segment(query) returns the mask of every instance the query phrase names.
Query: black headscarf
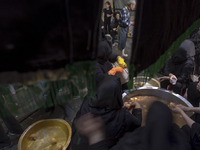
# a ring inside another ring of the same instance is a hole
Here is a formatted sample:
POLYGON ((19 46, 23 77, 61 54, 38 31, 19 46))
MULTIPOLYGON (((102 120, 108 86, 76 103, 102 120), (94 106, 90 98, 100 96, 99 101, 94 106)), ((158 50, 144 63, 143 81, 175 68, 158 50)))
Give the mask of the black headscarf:
POLYGON ((119 109, 121 109, 123 105, 122 96, 121 84, 120 79, 119 77, 115 76, 106 75, 102 82, 100 84, 97 90, 97 94, 96 98, 90 100, 89 105, 94 108, 104 108, 108 110, 119 109))
POLYGON ((170 143, 169 140, 169 134, 171 129, 172 119, 172 115, 168 107, 165 105, 159 102, 156 102, 150 107, 149 112, 147 115, 146 125, 145 129, 144 142, 145 144, 148 149, 153 150, 169 150, 170 143))
POLYGON ((191 44, 190 42, 184 41, 177 51, 175 53, 168 61, 164 69, 164 75, 167 75, 168 77, 169 73, 175 74, 174 75, 178 78, 178 82, 185 83, 187 83, 189 81, 190 77, 194 70, 194 62, 192 58, 189 54, 189 50, 188 48, 191 44), (190 45, 187 45, 188 44, 190 45))
POLYGON ((186 61, 188 57, 187 52, 184 48, 179 48, 172 57, 172 63, 175 64, 180 64, 186 61))
POLYGON ((149 112, 147 116, 146 125, 146 126, 144 130, 145 134, 143 139, 145 144, 145 149, 152 150, 186 150, 190 149, 189 143, 187 143, 187 139, 186 136, 178 126, 172 123, 172 115, 171 111, 166 105, 158 101, 153 103, 149 110, 149 112))
POLYGON ((116 143, 116 142, 124 133, 126 127, 125 120, 126 110, 122 109, 123 105, 122 94, 120 78, 116 76, 114 76, 106 75, 100 84, 97 90, 97 96, 94 98, 89 100, 89 111, 96 116, 100 116, 105 126, 106 140, 109 147, 116 143))
MULTIPOLYGON (((81 107, 78 113, 77 114, 76 118, 78 118, 83 115, 88 113, 88 112, 92 113, 95 117, 101 117, 103 122, 105 126, 106 136, 106 140, 109 147, 116 143, 117 139, 121 137, 124 132, 125 128, 125 111, 122 107, 123 105, 121 87, 120 78, 116 76, 114 76, 106 75, 99 86, 97 90, 97 94, 95 98, 85 98, 81 107)), ((79 135, 80 137, 77 136, 77 133, 75 128, 73 125, 72 131, 73 129, 73 134, 72 143, 73 149, 77 150, 82 149, 88 149, 83 147, 85 146, 86 147, 88 147, 88 139, 83 136, 79 135), (81 144, 77 144, 78 138, 82 139, 80 140, 81 144), (74 148, 77 146, 79 148, 74 148)))

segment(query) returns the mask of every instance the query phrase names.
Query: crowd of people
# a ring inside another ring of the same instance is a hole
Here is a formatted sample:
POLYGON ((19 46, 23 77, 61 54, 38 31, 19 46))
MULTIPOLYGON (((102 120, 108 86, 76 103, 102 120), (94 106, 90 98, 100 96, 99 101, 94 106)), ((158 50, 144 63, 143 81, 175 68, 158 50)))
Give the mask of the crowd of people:
MULTIPOLYGON (((139 127, 132 131, 126 132, 118 141, 113 147, 109 147, 107 143, 108 142, 107 131, 105 127, 108 126, 104 122, 100 117, 91 114, 87 114, 76 120, 76 126, 80 134, 81 134, 88 138, 88 142, 89 148, 87 149, 94 150, 117 150, 121 149, 126 150, 170 150, 198 150, 199 148, 200 138, 199 140, 200 130, 199 117, 200 109, 199 107, 195 108, 189 108, 182 105, 177 105, 171 110, 164 104, 158 101, 153 103, 149 110, 146 121, 146 125, 143 127, 139 127), (173 120, 171 111, 181 114, 187 123, 188 124, 180 128, 175 124, 171 121, 173 120), (193 117, 195 120, 192 119, 187 116, 186 111, 191 111, 196 113, 193 117)), ((132 107, 136 107, 135 103, 132 107)), ((118 126, 116 124, 114 127, 118 126)))
MULTIPOLYGON (((104 21, 101 26, 100 31, 99 44, 97 56, 97 61, 95 69, 96 75, 96 83, 97 89, 96 96, 92 98, 85 97, 80 108, 75 117, 72 126, 72 133, 71 146, 72 150, 147 150, 200 150, 200 109, 199 105, 200 99, 200 82, 197 80, 193 83, 191 76, 197 74, 198 77, 200 73, 199 70, 200 63, 199 54, 200 33, 198 37, 199 30, 197 33, 198 38, 193 37, 184 41, 176 51, 169 59, 164 67, 160 72, 163 76, 159 78, 162 88, 170 90, 187 98, 191 102, 194 107, 189 107, 179 104, 173 104, 170 108, 163 103, 158 101, 154 102, 148 110, 145 126, 141 126, 142 122, 142 106, 136 101, 134 101, 128 106, 124 104, 122 97, 124 90, 128 89, 127 84, 122 82, 119 75, 123 73, 127 65, 124 60, 125 55, 124 53, 129 27, 135 23, 130 20, 130 11, 134 10, 136 5, 136 0, 128 0, 127 5, 119 12, 113 13, 110 2, 107 1, 103 10, 104 16, 104 21), (177 124, 174 123, 172 113, 176 113, 181 115, 187 124, 180 128, 177 124), (119 43, 119 53, 117 54, 113 52, 112 47, 114 43, 119 43), (193 112, 192 118, 188 116, 187 112, 193 112), (107 38, 107 34, 111 34, 111 42, 107 38), (117 62, 118 66, 113 68, 113 63, 117 62)), ((11 133, 21 134, 23 131, 21 127, 14 117, 10 114, 6 108, 2 107, 0 110, 0 114, 11 133), (12 123, 12 128, 8 127, 12 123), (6 111, 6 116, 3 115, 6 111)), ((2 126, 0 126, 0 148, 10 145, 11 141, 5 132, 2 126)), ((3 106, 2 102, 0 96, 0 105, 3 106)))
POLYGON ((163 76, 159 78, 162 88, 165 88, 183 96, 187 98, 195 107, 192 108, 184 106, 180 104, 173 104, 171 109, 161 102, 154 102, 149 109, 146 120, 146 124, 143 128, 141 125, 142 121, 142 108, 138 102, 132 102, 130 106, 127 106, 123 104, 122 96, 123 90, 127 89, 126 84, 122 85, 120 79, 117 75, 119 73, 123 73, 123 69, 127 67, 126 63, 124 62, 123 55, 126 43, 129 27, 135 23, 130 20, 130 11, 135 9, 136 4, 135 0, 128 0, 127 5, 119 12, 113 14, 110 2, 105 2, 104 17, 104 25, 101 26, 101 30, 96 68, 96 77, 97 93, 95 98, 85 98, 80 109, 77 114, 72 127, 72 150, 90 149, 91 150, 117 150, 121 149, 126 150, 194 150, 200 150, 200 109, 199 105, 200 95, 200 82, 192 82, 192 75, 197 74, 200 63, 198 60, 199 53, 197 49, 200 42, 200 38, 191 38, 184 41, 176 51, 172 57, 170 57, 163 69, 160 72, 163 76), (186 125, 181 128, 173 122, 172 112, 180 114, 186 122, 186 125), (119 49, 120 53, 116 54, 112 53, 112 44, 119 41, 119 49), (112 37, 112 41, 108 41, 105 34, 110 34, 112 37), (117 61, 120 66, 113 68, 112 64, 117 61), (194 112, 194 116, 190 117, 185 112, 194 112))
POLYGON ((99 85, 98 85, 96 97, 92 98, 85 98, 77 114, 72 127, 72 150, 90 149, 91 150, 117 150, 121 149, 126 150, 162 150, 160 149, 169 150, 200 150, 200 107, 187 107, 180 104, 173 104, 170 108, 164 103, 157 101, 152 104, 148 111, 146 120, 146 124, 143 128, 141 125, 142 121, 142 109, 139 103, 135 101, 129 106, 123 104, 121 83, 119 77, 107 74, 102 79, 99 85), (179 114, 183 117, 187 124, 181 128, 173 122, 172 112, 179 114), (185 112, 194 112, 194 115, 190 118, 185 112))
POLYGON ((128 106, 124 105, 122 98, 123 89, 128 88, 121 84, 120 78, 115 73, 123 73, 123 69, 128 67, 121 56, 113 53, 111 44, 105 37, 103 29, 99 43, 98 56, 96 68, 96 73, 97 93, 95 98, 85 98, 80 109, 77 114, 72 127, 73 132, 72 137, 72 150, 88 149, 91 150, 117 150, 121 149, 126 150, 193 150, 200 150, 200 109, 199 105, 200 91, 200 81, 192 82, 192 76, 198 73, 197 69, 200 63, 196 59, 199 54, 196 48, 196 44, 192 39, 188 39, 183 42, 166 64, 160 73, 165 75, 159 78, 162 88, 165 88, 185 97, 195 106, 193 107, 187 107, 181 104, 174 104, 170 107, 163 103, 158 101, 154 102, 148 110, 145 126, 141 126, 142 120, 142 109, 139 103, 135 101, 128 106), (185 121, 187 124, 181 127, 174 123, 172 113, 178 113, 185 121), (116 61, 119 63, 119 67, 113 68, 112 63, 116 61), (194 112, 190 118, 187 114, 187 112, 194 112))
MULTIPOLYGON (((111 4, 108 2, 105 3, 104 16, 104 22, 100 31, 101 33, 99 39, 99 50, 97 55, 96 74, 96 84, 98 88, 97 95, 94 99, 85 98, 85 99, 76 117, 77 118, 87 113, 92 111, 93 114, 98 115, 104 115, 104 120, 108 125, 106 130, 111 131, 106 135, 110 138, 109 142, 109 147, 115 145, 117 140, 127 131, 131 131, 140 126, 141 122, 141 109, 138 103, 138 109, 133 109, 133 116, 123 109, 123 104, 121 95, 121 91, 127 89, 127 84, 121 84, 120 78, 114 75, 123 73, 123 69, 127 67, 125 62, 121 55, 112 52, 112 44, 115 42, 119 42, 118 35, 120 26, 120 22, 123 23, 130 21, 130 8, 135 2, 134 0, 130 0, 129 5, 125 8, 127 12, 121 12, 126 14, 124 20, 119 20, 123 14, 120 12, 116 12, 114 16, 112 11, 111 4), (112 41, 110 41, 106 38, 106 34, 112 35, 112 41), (117 67, 113 67, 112 63, 117 62, 119 66, 117 67), (112 127, 117 123, 120 125, 116 128, 112 127), (104 109, 109 109, 109 113, 104 109), (115 120, 114 123, 109 120, 115 120), (107 88, 106 94, 104 93, 107 88), (112 16, 113 18, 111 22, 112 16), (110 96, 110 100, 108 99, 110 96)), ((10 134, 14 134, 19 137, 23 132, 23 130, 19 123, 6 107, 4 107, 2 94, 1 92, 0 102, 1 108, 0 112, 0 116, 9 130, 9 134, 6 133, 2 125, 0 125, 0 149, 3 148, 8 147, 12 144, 9 135, 10 134)), ((84 136, 80 136, 76 131, 74 125, 73 128, 72 149, 82 149, 88 147, 88 140, 84 136), (77 142, 81 137, 79 145, 77 142)), ((126 28, 128 28, 130 24, 126 24, 126 28)))
POLYGON ((103 9, 104 19, 104 20, 101 26, 104 31, 106 35, 111 37, 111 42, 113 45, 114 46, 118 44, 118 52, 120 56, 126 57, 128 56, 125 52, 126 43, 127 39, 128 31, 129 33, 129 28, 130 26, 134 26, 134 22, 132 21, 131 20, 131 11, 133 11, 135 9, 136 5, 136 1, 134 0, 128 0, 127 3, 127 5, 120 11, 113 13, 110 2, 108 0, 105 4, 105 8, 103 9))
MULTIPOLYGON (((117 150, 121 149, 126 150, 194 150, 200 150, 200 107, 187 107, 181 104, 173 104, 170 108, 164 103, 157 101, 152 104, 148 111, 145 126, 141 126, 142 120, 142 109, 139 103, 135 101, 130 104, 130 106, 124 105, 122 98, 122 89, 120 77, 110 74, 108 70, 107 73, 102 74, 101 78, 98 78, 99 71, 97 73, 96 80, 98 80, 96 97, 92 98, 85 98, 74 120, 72 128, 72 150, 79 150, 83 149, 96 150, 117 150), (186 123, 182 128, 173 122, 172 112, 179 114, 182 116, 186 123), (194 111, 194 115, 190 117, 185 113, 194 111)), ((169 78, 169 84, 173 78, 180 80, 177 75, 172 74, 169 78)), ((181 50, 177 49, 178 53, 182 56, 179 52, 181 50)), ((105 58, 108 55, 104 53, 105 58)), ((114 55, 111 52, 109 56, 114 55)), ((171 57, 169 61, 171 63, 171 57)))
POLYGON ((187 98, 195 107, 187 107, 180 104, 173 104, 170 108, 161 102, 157 101, 152 104, 148 111, 145 127, 141 127, 142 119, 142 109, 139 103, 135 101, 129 106, 124 105, 122 98, 123 90, 127 89, 126 84, 122 85, 121 81, 117 74, 122 73, 127 66, 123 58, 120 54, 116 54, 112 52, 112 42, 115 42, 117 33, 119 33, 119 45, 121 52, 124 49, 129 26, 135 24, 130 21, 130 10, 133 10, 135 6, 135 1, 129 1, 128 5, 119 13, 115 13, 115 19, 110 22, 112 14, 110 3, 106 2, 106 8, 104 9, 106 24, 104 21, 105 28, 101 28, 99 43, 98 55, 96 67, 96 80, 97 90, 96 97, 92 98, 85 97, 85 98, 74 120, 72 128, 72 150, 90 149, 91 150, 117 150, 121 149, 126 150, 194 150, 200 150, 200 115, 199 99, 193 95, 195 91, 200 98, 200 83, 195 83, 195 89, 191 90, 192 81, 191 76, 195 73, 197 66, 195 58, 197 54, 195 51, 196 44, 190 39, 185 40, 176 51, 172 57, 170 57, 165 66, 160 72, 163 76, 159 78, 162 87, 175 92, 187 98), (173 118, 172 113, 180 114, 187 123, 181 128, 173 122, 173 118), (106 36, 109 32, 114 37, 112 41, 108 41, 106 36), (194 112, 193 116, 189 117, 186 112, 194 112), (119 66, 117 67, 113 67, 112 63, 118 62, 119 66))

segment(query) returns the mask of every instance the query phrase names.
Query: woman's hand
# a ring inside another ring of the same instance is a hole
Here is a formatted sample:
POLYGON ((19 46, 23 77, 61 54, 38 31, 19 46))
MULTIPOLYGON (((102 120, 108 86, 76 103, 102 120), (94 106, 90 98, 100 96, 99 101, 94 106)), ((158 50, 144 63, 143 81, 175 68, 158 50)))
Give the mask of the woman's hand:
POLYGON ((179 104, 175 106, 181 109, 186 112, 191 110, 190 109, 190 108, 185 106, 181 104, 179 104))
POLYGON ((92 114, 89 113, 87 114, 83 116, 82 116, 75 121, 75 123, 76 127, 80 134, 84 135, 84 136, 88 137, 90 145, 97 143, 105 139, 105 134, 103 128, 103 124, 101 118, 99 117, 94 118, 92 115, 92 114))
POLYGON ((132 102, 135 107, 133 108, 137 109, 142 107, 141 106, 137 101, 133 101, 135 102, 132 102))
POLYGON ((192 120, 182 109, 184 109, 186 108, 182 106, 184 105, 176 105, 172 104, 174 105, 173 108, 171 108, 173 112, 181 114, 184 119, 189 127, 190 127, 191 129, 192 125, 196 122, 192 120))
POLYGON ((181 108, 174 104, 169 105, 171 106, 171 110, 176 113, 180 113, 180 115, 183 111, 181 108))
POLYGON ((169 78, 170 83, 174 85, 174 80, 178 81, 177 80, 177 77, 175 75, 171 74, 170 73, 169 78))
POLYGON ((133 111, 131 110, 136 109, 141 108, 141 105, 136 101, 132 101, 134 102, 125 102, 123 108, 128 109, 126 110, 133 111))

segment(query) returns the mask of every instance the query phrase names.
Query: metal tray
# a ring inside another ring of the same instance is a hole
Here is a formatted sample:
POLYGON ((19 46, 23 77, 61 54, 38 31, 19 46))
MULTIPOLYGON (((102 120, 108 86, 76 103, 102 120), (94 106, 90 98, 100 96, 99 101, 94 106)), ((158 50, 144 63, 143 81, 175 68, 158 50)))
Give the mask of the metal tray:
POLYGON ((42 120, 35 123, 28 127, 23 133, 20 138, 18 142, 18 150, 65 150, 68 146, 71 140, 71 128, 69 124, 64 120, 60 119, 48 119, 46 120, 42 120), (56 142, 52 143, 52 139, 56 140, 56 142))

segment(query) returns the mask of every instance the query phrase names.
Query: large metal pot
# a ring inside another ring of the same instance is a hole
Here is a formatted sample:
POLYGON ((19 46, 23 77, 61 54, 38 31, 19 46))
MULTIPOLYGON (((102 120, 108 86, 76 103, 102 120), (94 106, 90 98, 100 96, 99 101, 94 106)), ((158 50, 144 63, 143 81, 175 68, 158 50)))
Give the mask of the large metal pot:
MULTIPOLYGON (((140 97, 140 100, 137 100, 138 102, 142 104, 143 113, 143 125, 145 124, 146 116, 148 109, 150 105, 151 104, 147 104, 147 105, 145 104, 148 103, 148 97, 150 101, 151 99, 152 101, 152 97, 155 97, 156 100, 159 100, 167 104, 171 103, 172 102, 176 104, 182 104, 189 107, 193 107, 191 103, 187 100, 178 94, 176 94, 167 90, 156 87, 140 87, 142 88, 134 89, 130 90, 129 93, 122 99, 126 102, 136 99, 136 97, 140 97), (144 105, 146 105, 145 107, 143 108, 144 105)), ((179 114, 173 114, 175 122, 176 123, 181 127, 186 123, 183 120, 182 116, 179 114)), ((194 113, 186 113, 190 116, 194 113)))

